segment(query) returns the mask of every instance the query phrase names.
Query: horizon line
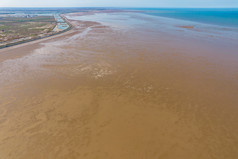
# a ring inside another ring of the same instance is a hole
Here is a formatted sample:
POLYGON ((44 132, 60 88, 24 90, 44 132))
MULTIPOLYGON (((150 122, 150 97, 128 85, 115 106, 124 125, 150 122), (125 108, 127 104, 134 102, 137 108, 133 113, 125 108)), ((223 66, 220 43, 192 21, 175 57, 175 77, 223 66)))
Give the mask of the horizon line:
POLYGON ((195 8, 200 9, 200 8, 203 9, 211 9, 215 8, 213 9, 219 8, 217 9, 222 8, 238 9, 238 6, 234 7, 134 7, 130 6, 126 7, 122 7, 106 6, 89 6, 77 7, 65 6, 67 7, 57 6, 48 6, 42 7, 44 6, 39 7, 31 6, 15 6, 1 7, 0 5, 0 8, 139 8, 137 9, 144 8, 152 9, 167 8, 176 8, 187 9, 191 8, 192 9, 197 9, 195 8))

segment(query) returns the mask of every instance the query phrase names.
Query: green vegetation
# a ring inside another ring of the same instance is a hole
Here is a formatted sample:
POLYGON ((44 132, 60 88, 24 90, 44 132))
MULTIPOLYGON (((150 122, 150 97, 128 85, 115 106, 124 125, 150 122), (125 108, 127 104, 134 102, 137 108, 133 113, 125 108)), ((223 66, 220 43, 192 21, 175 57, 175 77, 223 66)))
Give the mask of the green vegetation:
POLYGON ((18 40, 23 38, 32 39, 38 36, 41 36, 46 35, 52 31, 56 24, 56 22, 53 16, 36 16, 32 17, 28 16, 20 17, 4 16, 6 17, 0 17, 0 44, 3 43, 10 42, 14 40, 18 40))

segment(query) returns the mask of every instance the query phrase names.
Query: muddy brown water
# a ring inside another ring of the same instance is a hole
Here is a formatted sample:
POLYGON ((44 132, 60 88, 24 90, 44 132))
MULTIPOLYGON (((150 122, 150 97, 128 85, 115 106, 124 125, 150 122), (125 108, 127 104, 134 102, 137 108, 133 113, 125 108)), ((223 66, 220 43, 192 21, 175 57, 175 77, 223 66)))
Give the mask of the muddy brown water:
POLYGON ((175 27, 174 32, 165 32, 159 28, 148 27, 155 21, 134 13, 131 17, 142 23, 129 24, 136 27, 115 26, 107 25, 103 23, 78 20, 70 20, 75 28, 70 33, 33 44, 26 45, 0 51, 0 159, 122 159, 182 159, 186 158, 195 159, 235 159, 238 155, 238 59, 236 53, 237 46, 224 37, 213 37, 205 35, 195 37, 191 35, 202 35, 196 30, 190 34, 191 30, 175 27))

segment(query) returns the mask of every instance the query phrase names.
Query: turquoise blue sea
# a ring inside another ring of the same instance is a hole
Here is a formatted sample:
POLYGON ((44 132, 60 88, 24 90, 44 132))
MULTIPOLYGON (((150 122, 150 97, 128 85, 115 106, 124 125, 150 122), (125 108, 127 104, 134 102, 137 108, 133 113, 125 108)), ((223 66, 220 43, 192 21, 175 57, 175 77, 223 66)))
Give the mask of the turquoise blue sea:
POLYGON ((198 22, 203 23, 211 24, 229 27, 234 27, 238 28, 238 8, 229 8, 224 9, 224 8, 209 9, 193 8, 195 9, 187 8, 168 8, 154 9, 142 8, 140 9, 134 9, 140 11, 141 11, 146 14, 157 16, 180 19, 198 22))

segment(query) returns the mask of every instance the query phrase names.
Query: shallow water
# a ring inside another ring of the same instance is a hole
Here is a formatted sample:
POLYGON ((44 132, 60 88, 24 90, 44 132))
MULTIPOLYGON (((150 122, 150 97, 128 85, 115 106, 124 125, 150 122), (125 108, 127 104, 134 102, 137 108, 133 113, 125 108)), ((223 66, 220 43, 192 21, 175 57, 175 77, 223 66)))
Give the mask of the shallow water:
MULTIPOLYGON (((195 23, 151 16, 138 13, 115 13, 107 14, 101 14, 80 16, 75 14, 67 15, 69 19, 78 20, 72 22, 76 26, 72 34, 43 42, 36 48, 28 47, 29 53, 25 56, 3 60, 0 64, 0 155, 5 159, 22 159, 33 158, 37 159, 54 158, 64 159, 69 158, 127 159, 162 158, 168 159, 181 158, 202 159, 222 158, 235 159, 237 155, 238 141, 238 111, 237 104, 238 85, 237 30, 222 29, 221 27, 196 23, 194 30, 180 27, 187 25, 194 25, 195 23)), ((22 52, 23 48, 18 48, 14 51, 22 52)))

